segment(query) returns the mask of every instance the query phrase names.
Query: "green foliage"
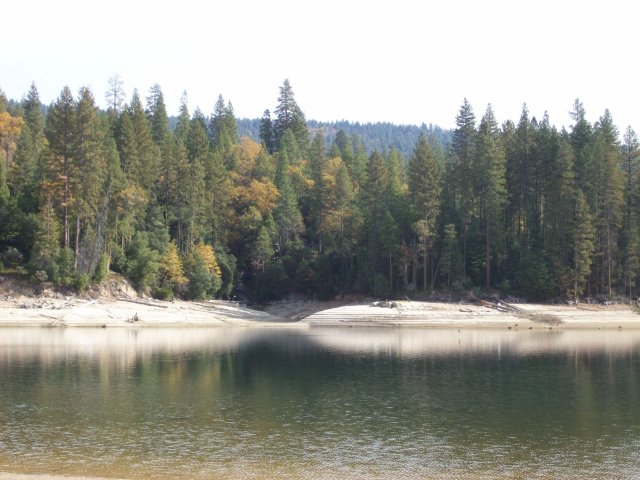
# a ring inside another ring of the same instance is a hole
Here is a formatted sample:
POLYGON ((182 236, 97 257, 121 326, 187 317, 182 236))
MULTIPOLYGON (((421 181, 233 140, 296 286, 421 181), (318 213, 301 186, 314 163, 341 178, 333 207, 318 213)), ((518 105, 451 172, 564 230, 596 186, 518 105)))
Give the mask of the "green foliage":
POLYGON ((97 284, 99 284, 106 280, 108 276, 110 263, 111 260, 109 255, 105 252, 101 254, 101 255, 93 275, 93 281, 97 284))
POLYGON ((153 298, 158 300, 169 301, 173 301, 174 297, 174 293, 172 288, 168 287, 157 287, 152 289, 151 293, 153 298))
POLYGON ((160 256, 157 251, 152 249, 149 245, 148 235, 145 233, 137 233, 126 251, 126 266, 125 273, 138 291, 146 291, 155 284, 160 266, 160 256))
POLYGON ((73 281, 73 285, 76 291, 81 294, 85 292, 88 287, 89 283, 89 277, 88 275, 83 273, 76 276, 75 277, 73 281))
MULTIPOLYGON (((0 251, 15 248, 24 258, 1 258, 6 268, 28 268, 32 280, 71 285, 92 272, 94 282, 105 278, 110 268, 129 277, 138 289, 168 299, 171 291, 191 298, 232 297, 236 288, 258 303, 293 294, 329 298, 348 292, 392 296, 411 286, 438 289, 501 288, 535 300, 561 295, 613 298, 619 294, 634 298, 640 278, 640 143, 630 128, 621 140, 608 110, 592 126, 579 99, 573 104, 573 125, 558 131, 546 115, 540 120, 531 117, 525 104, 519 119, 498 125, 490 105, 478 126, 470 102, 463 100, 453 132, 431 126, 307 122, 286 79, 281 88, 273 115, 266 110, 262 119, 237 121, 231 103, 219 96, 210 119, 197 110, 191 116, 184 96, 177 119, 169 119, 161 89, 154 84, 144 107, 136 90, 126 106, 117 77, 110 82, 107 113, 100 112, 89 88, 81 88, 75 96, 66 86, 45 115, 34 84, 18 109, 5 102, 13 118, 22 115, 25 123, 0 152, 0 251), (238 136, 246 133, 261 139, 263 146, 238 136)), ((7 139, 6 122, 0 135, 7 139)))
POLYGON ((212 297, 218 291, 222 284, 221 278, 208 267, 200 253, 196 251, 192 251, 189 255, 185 264, 185 272, 188 279, 188 297, 193 300, 205 300, 212 297))
POLYGON ((24 258, 22 254, 19 250, 14 247, 6 247, 0 254, 0 259, 5 265, 9 267, 14 268, 22 263, 24 258))
POLYGON ((514 287, 518 293, 524 295, 531 301, 535 301, 546 300, 554 296, 555 291, 553 278, 548 269, 545 261, 539 253, 532 252, 526 258, 522 259, 514 280, 514 287))

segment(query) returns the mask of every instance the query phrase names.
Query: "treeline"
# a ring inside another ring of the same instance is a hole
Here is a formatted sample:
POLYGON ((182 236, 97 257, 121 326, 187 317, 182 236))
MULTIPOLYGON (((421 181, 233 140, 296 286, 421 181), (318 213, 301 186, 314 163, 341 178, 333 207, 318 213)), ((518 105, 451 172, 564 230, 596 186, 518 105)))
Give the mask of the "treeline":
MULTIPOLYGON (((326 149, 330 149, 336 138, 338 132, 343 131, 348 137, 355 137, 355 141, 361 143, 366 151, 370 153, 376 150, 383 152, 393 149, 397 150, 406 158, 410 157, 421 134, 424 134, 432 145, 444 146, 450 144, 452 132, 435 125, 398 125, 386 122, 365 123, 345 121, 323 122, 308 119, 307 123, 311 137, 320 132, 324 136, 326 149)), ((237 119, 239 138, 246 136, 260 143, 260 119, 237 119)))
POLYGON ((570 131, 556 129, 546 116, 540 121, 530 117, 525 106, 517 123, 509 121, 499 126, 489 105, 478 123, 470 103, 463 101, 452 134, 422 125, 408 156, 395 147, 369 151, 359 134, 306 121, 287 80, 281 85, 273 115, 267 109, 258 123, 258 141, 242 137, 231 104, 219 96, 211 115, 190 111, 184 98, 174 127, 167 114, 160 86, 154 85, 144 101, 136 91, 126 104, 118 77, 110 80, 107 111, 99 111, 91 91, 83 87, 75 97, 66 86, 44 114, 35 84, 21 102, 12 104, 0 95, 0 252, 4 267, 21 269, 35 283, 47 282, 84 288, 90 282, 101 282, 111 269, 129 277, 138 289, 162 298, 180 297, 196 299, 245 295, 256 303, 294 294, 328 298, 349 292, 383 297, 434 290, 461 291, 474 288, 537 299, 622 296, 634 298, 640 267, 640 194, 638 176, 639 140, 629 127, 621 139, 608 111, 593 125, 586 120, 584 106, 576 99, 570 131))

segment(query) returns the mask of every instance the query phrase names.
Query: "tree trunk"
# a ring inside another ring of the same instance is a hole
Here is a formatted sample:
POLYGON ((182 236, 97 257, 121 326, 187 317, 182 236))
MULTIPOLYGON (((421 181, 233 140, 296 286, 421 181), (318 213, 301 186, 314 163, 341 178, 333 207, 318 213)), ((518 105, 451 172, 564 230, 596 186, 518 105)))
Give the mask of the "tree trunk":
POLYGON ((428 288, 428 248, 427 249, 428 241, 426 235, 425 236, 423 246, 424 251, 423 264, 423 288, 425 293, 427 292, 428 288))
POLYGON ((490 290, 491 268, 491 264, 490 241, 490 223, 488 215, 485 217, 486 249, 486 277, 485 282, 486 280, 485 286, 486 290, 490 290))
POLYGON ((80 227, 80 220, 79 215, 76 219, 75 234, 74 255, 74 271, 77 271, 78 260, 79 254, 79 249, 80 227))

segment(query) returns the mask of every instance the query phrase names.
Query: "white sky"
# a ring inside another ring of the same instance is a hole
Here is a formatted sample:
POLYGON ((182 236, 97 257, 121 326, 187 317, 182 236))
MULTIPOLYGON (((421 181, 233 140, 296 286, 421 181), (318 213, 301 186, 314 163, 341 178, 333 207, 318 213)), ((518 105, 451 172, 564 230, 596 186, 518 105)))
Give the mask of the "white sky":
POLYGON ((76 93, 83 84, 90 87, 102 107, 109 76, 121 75, 128 98, 136 87, 144 100, 152 84, 160 83, 170 115, 176 113, 183 89, 188 93, 190 112, 197 106, 208 116, 219 94, 233 103, 237 117, 259 118, 267 107, 273 111, 282 81, 289 77, 298 103, 309 119, 323 120, 380 121, 417 124, 424 122, 451 128, 464 97, 470 101, 479 120, 490 102, 499 120, 518 120, 524 101, 539 120, 547 109, 552 123, 559 127, 572 124, 568 114, 577 96, 584 104, 589 121, 596 121, 608 107, 621 132, 629 124, 640 131, 640 83, 638 75, 639 36, 637 27, 639 8, 632 1, 610 0, 605 2, 564 0, 507 1, 493 0, 386 0, 325 0, 313 2, 298 0, 193 0, 167 1, 11 0, 2 5, 0 56, 0 87, 9 98, 20 99, 34 80, 44 103, 51 103, 66 84, 76 93))

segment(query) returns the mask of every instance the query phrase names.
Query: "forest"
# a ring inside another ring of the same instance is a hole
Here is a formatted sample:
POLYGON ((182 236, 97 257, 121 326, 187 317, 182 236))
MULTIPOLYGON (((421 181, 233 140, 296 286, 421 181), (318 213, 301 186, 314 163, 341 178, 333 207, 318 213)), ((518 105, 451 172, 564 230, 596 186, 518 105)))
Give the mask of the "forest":
POLYGON ((387 137, 377 143, 347 122, 324 123, 307 121, 287 79, 279 89, 274 109, 252 121, 236 119, 231 102, 219 95, 210 115, 190 110, 185 93, 177 117, 169 117, 160 85, 153 85, 144 100, 137 91, 127 100, 118 76, 110 78, 106 110, 98 108, 93 92, 83 87, 75 94, 66 86, 52 104, 43 106, 35 83, 19 102, 0 93, 0 270, 22 275, 36 286, 46 284, 83 290, 116 272, 128 278, 139 291, 161 299, 244 298, 254 305, 292 296, 325 299, 350 294, 384 298, 470 292, 517 296, 532 301, 635 300, 640 266, 640 187, 638 167, 640 143, 630 126, 621 135, 608 110, 593 124, 586 120, 585 106, 575 99, 570 129, 557 129, 546 115, 540 120, 530 116, 525 104, 519 119, 498 124, 490 104, 479 119, 466 98, 455 115, 455 129, 449 132, 433 126, 405 127, 383 124, 387 137))

